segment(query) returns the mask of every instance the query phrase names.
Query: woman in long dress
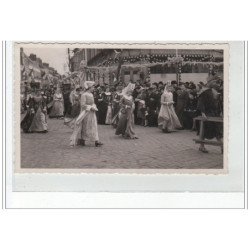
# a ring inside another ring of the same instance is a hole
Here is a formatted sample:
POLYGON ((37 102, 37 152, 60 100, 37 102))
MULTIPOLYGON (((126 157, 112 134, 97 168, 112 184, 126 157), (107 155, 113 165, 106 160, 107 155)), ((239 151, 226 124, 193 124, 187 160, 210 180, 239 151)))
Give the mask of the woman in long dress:
POLYGON ((25 133, 30 133, 37 132, 44 133, 48 132, 47 117, 46 101, 41 94, 40 90, 37 90, 35 94, 33 92, 30 96, 27 103, 27 112, 24 118, 21 123, 21 127, 25 133))
POLYGON ((99 143, 99 138, 97 126, 97 121, 96 114, 97 108, 94 102, 94 97, 92 93, 94 89, 94 85, 95 83, 91 81, 87 81, 84 83, 85 91, 85 92, 81 94, 81 98, 80 102, 81 106, 81 112, 77 118, 74 125, 74 130, 72 135, 70 139, 70 144, 72 147, 78 145, 85 146, 85 141, 94 142, 96 147, 103 145, 100 141, 99 143))
POLYGON ((121 109, 120 113, 121 112, 119 120, 116 131, 115 135, 122 135, 124 138, 129 139, 138 139, 135 134, 134 127, 134 107, 135 107, 132 94, 134 89, 135 85, 131 83, 129 83, 127 87, 123 90, 123 96, 120 103, 121 109))
POLYGON ((174 104, 173 99, 173 95, 171 91, 171 86, 166 85, 163 93, 161 96, 161 106, 158 118, 158 125, 162 127, 162 131, 165 133, 171 133, 169 132, 176 130, 174 129, 179 129, 182 127, 178 118, 175 112, 173 104, 174 104))
POLYGON ((112 107, 112 126, 116 129, 119 121, 120 107, 120 103, 122 96, 122 86, 117 86, 116 88, 116 92, 114 92, 113 96, 112 100, 113 98, 112 107))
POLYGON ((112 96, 110 90, 109 92, 109 88, 106 88, 105 97, 106 95, 107 105, 107 109, 105 123, 106 125, 110 125, 112 122, 112 109, 111 105, 112 101, 112 96))
POLYGON ((64 103, 63 96, 60 90, 61 89, 57 89, 53 97, 53 105, 51 111, 49 115, 50 118, 62 118, 64 115, 64 103))

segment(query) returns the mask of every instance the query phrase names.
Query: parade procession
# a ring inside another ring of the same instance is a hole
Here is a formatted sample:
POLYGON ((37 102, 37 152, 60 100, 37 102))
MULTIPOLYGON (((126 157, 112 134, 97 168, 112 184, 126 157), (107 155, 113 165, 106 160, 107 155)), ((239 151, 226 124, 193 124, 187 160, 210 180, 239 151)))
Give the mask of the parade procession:
MULTIPOLYGON (((206 164, 197 160, 206 158, 210 165, 214 158, 214 168, 222 168, 223 138, 223 89, 224 85, 223 70, 223 50, 191 49, 97 49, 72 48, 62 49, 63 61, 55 55, 54 59, 57 63, 53 63, 52 56, 48 56, 49 52, 43 58, 41 53, 21 48, 20 55, 21 86, 20 90, 21 133, 24 141, 35 141, 38 145, 40 140, 50 147, 60 156, 56 147, 63 141, 63 149, 68 155, 68 159, 76 152, 86 160, 88 156, 84 155, 84 151, 91 155, 94 147, 99 147, 109 157, 107 161, 112 161, 112 155, 127 154, 126 158, 130 157, 130 146, 142 157, 153 155, 155 159, 162 159, 159 168, 169 165, 179 167, 186 162, 173 160, 175 155, 182 150, 184 143, 190 166, 189 154, 194 154, 197 165, 206 164), (156 149, 162 150, 163 144, 167 147, 165 153, 171 152, 164 164, 164 157, 156 149), (52 138, 58 138, 58 142, 54 142, 52 138), (146 151, 141 148, 148 146, 146 151), (120 151, 115 153, 118 147, 120 151), (127 151, 122 147, 127 147, 127 151)), ((134 156, 134 162, 138 161, 136 167, 140 161, 134 156)), ((157 160, 153 160, 153 164, 157 165, 157 160)))

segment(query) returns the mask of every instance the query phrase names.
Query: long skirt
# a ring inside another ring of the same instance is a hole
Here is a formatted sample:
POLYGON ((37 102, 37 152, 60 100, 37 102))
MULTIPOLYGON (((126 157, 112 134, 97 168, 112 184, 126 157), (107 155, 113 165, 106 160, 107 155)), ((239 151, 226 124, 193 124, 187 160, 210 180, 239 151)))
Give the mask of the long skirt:
POLYGON ((115 135, 122 135, 126 138, 130 139, 134 139, 136 137, 134 129, 134 115, 132 111, 124 113, 121 113, 117 127, 115 135))
POLYGON ((35 114, 30 127, 29 130, 31 132, 44 132, 48 130, 47 119, 46 114, 43 113, 40 107, 39 107, 36 113, 35 114))
POLYGON ((111 122, 113 127, 116 128, 117 128, 118 122, 119 122, 120 110, 120 105, 116 103, 113 105, 112 118, 112 122, 111 122))
POLYGON ((112 122, 112 112, 111 105, 109 105, 107 110, 106 121, 105 119, 105 124, 111 124, 112 122))
POLYGON ((35 114, 30 112, 31 111, 27 111, 26 115, 25 116, 21 122, 21 127, 24 133, 28 133, 31 132, 30 129, 30 127, 34 118, 35 114))
POLYGON ((111 121, 113 128, 117 128, 119 121, 120 115, 120 111, 118 111, 112 119, 112 123, 111 121))
POLYGON ((174 130, 182 127, 178 118, 174 110, 174 109, 173 105, 161 105, 161 107, 158 118, 158 124, 160 127, 161 125, 163 129, 167 129, 170 131, 174 131, 174 130))
POLYGON ((70 144, 71 146, 75 146, 78 144, 78 140, 81 139, 92 142, 99 141, 99 138, 97 126, 97 120, 96 115, 94 111, 82 111, 78 117, 77 118, 74 125, 74 130, 72 135, 70 139, 70 144))
POLYGON ((54 101, 51 111, 49 115, 50 119, 51 118, 63 117, 64 115, 64 105, 63 101, 54 101))

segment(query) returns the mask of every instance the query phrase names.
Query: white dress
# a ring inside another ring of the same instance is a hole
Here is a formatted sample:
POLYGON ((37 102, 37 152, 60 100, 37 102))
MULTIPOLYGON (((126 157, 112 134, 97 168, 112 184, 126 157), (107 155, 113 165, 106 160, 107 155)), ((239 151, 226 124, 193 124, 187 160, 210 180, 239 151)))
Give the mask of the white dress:
POLYGON ((86 92, 81 95, 81 111, 75 122, 74 126, 74 130, 72 135, 70 139, 70 145, 72 146, 76 146, 78 142, 78 139, 81 139, 93 142, 98 141, 99 141, 98 131, 97 128, 97 124, 96 111, 98 111, 94 102, 94 98, 92 93, 86 92))
POLYGON ((174 130, 182 127, 178 118, 175 112, 173 105, 173 94, 170 92, 165 91, 162 95, 161 98, 161 107, 158 118, 158 124, 160 127, 161 125, 163 129, 167 128, 169 131, 173 131, 174 130))

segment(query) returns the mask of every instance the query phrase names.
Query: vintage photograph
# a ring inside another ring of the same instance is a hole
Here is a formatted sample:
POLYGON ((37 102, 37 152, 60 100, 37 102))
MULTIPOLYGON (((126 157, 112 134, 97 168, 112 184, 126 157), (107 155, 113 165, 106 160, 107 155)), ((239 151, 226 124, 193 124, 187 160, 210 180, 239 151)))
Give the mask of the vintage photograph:
POLYGON ((114 170, 116 174, 120 170, 138 171, 150 169, 158 172, 162 170, 174 170, 179 173, 183 170, 226 170, 226 130, 228 74, 228 48, 227 44, 118 44, 104 44, 15 43, 14 68, 14 79, 16 101, 15 106, 16 132, 15 149, 19 157, 16 163, 19 169, 49 169, 114 170))

